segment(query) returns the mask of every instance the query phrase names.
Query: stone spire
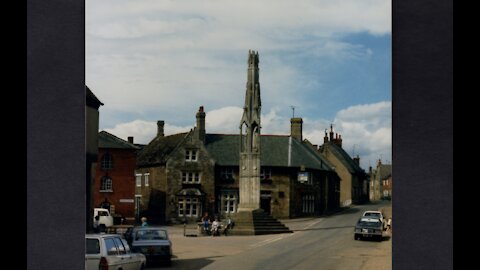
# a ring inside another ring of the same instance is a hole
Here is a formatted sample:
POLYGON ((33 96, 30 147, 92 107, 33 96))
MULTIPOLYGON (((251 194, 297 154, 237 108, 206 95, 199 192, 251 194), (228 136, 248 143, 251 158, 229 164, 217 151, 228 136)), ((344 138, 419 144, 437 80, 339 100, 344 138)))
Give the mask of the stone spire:
POLYGON ((261 106, 259 76, 259 70, 258 66, 259 60, 258 52, 249 50, 248 65, 248 72, 246 88, 245 102, 243 115, 240 122, 240 164, 239 173, 240 177, 239 186, 239 211, 249 211, 261 208, 260 207, 260 120, 261 106))

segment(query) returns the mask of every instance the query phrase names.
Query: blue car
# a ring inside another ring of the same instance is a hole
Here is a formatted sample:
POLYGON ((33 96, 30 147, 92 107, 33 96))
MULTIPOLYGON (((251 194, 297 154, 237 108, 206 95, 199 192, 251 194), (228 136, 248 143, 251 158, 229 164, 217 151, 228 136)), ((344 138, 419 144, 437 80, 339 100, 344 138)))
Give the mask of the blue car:
POLYGON ((144 254, 146 258, 147 265, 151 265, 160 263, 164 263, 170 266, 172 255, 172 243, 168 236, 167 230, 163 227, 148 226, 146 227, 136 227, 132 230, 130 235, 131 239, 131 247, 134 252, 138 252, 144 254))

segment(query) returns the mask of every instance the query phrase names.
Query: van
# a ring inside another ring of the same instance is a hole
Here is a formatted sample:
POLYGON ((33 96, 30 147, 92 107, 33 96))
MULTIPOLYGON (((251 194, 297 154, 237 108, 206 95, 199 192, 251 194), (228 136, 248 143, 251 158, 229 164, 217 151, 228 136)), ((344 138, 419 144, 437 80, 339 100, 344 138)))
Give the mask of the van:
POLYGON ((100 208, 94 208, 93 222, 95 222, 95 216, 99 215, 99 225, 100 231, 105 231, 106 227, 110 227, 113 226, 113 218, 108 209, 100 208))

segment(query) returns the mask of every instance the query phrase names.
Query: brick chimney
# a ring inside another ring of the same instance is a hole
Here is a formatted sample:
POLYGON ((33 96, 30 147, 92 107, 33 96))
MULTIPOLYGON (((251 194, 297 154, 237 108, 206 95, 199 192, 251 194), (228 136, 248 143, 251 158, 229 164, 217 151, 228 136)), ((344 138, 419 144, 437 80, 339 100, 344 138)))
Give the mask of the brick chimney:
POLYGON ((294 138, 299 139, 297 140, 302 141, 302 129, 303 119, 301 118, 291 118, 291 137, 294 138))
POLYGON ((325 129, 324 143, 327 143, 329 141, 327 131, 327 129, 325 129))
POLYGON ((205 141, 205 133, 206 135, 205 126, 205 118, 206 114, 204 111, 204 107, 202 106, 200 106, 198 111, 196 114, 196 125, 195 132, 196 138, 204 143, 205 141))
POLYGON ((128 142, 132 144, 134 144, 134 137, 133 136, 129 136, 128 138, 128 142))
POLYGON ((166 123, 162 120, 158 120, 160 121, 157 121, 157 136, 160 137, 164 137, 164 123, 166 123))
POLYGON ((382 163, 381 159, 380 158, 377 163, 377 167, 378 167, 383 164, 382 163))
POLYGON ((332 123, 330 127, 329 138, 332 143, 334 140, 334 139, 333 124, 332 123))

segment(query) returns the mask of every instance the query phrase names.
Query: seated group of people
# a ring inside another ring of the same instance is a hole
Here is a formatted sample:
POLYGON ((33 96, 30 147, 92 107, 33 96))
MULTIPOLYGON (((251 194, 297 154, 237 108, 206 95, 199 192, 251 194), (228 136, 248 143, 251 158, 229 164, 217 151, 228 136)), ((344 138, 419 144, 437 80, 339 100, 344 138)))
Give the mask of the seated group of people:
MULTIPOLYGON (((220 231, 222 227, 222 225, 216 216, 214 220, 211 224, 211 228, 209 228, 210 222, 210 220, 207 215, 202 218, 203 228, 204 232, 207 234, 211 234, 212 236, 219 235, 220 235, 220 231)), ((228 217, 226 223, 224 227, 223 234, 226 235, 228 234, 228 230, 232 228, 233 226, 233 221, 229 218, 228 217)))

